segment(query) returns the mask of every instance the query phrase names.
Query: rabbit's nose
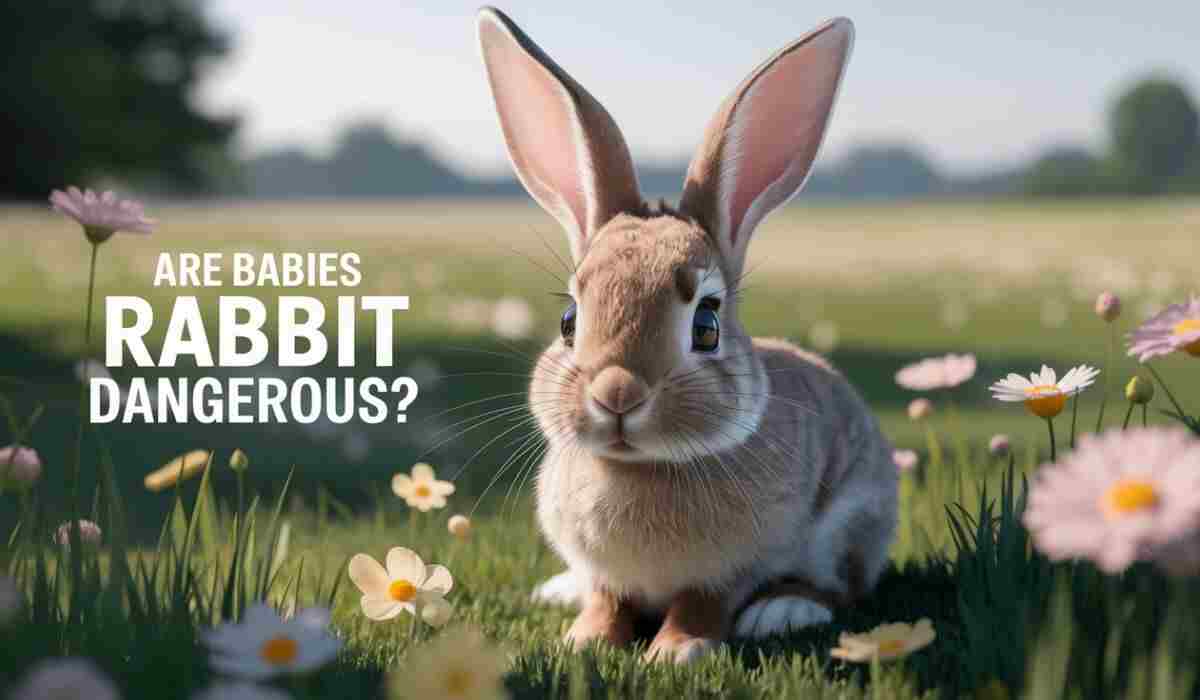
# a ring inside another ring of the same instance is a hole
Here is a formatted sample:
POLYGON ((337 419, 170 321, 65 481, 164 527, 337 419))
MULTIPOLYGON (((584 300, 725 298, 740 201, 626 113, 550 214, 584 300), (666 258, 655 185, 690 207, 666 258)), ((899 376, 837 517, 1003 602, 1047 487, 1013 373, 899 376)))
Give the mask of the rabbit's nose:
POLYGON ((604 369, 592 379, 589 388, 589 393, 592 400, 611 413, 621 415, 629 412, 646 401, 649 395, 649 387, 640 377, 621 367, 611 366, 604 369))

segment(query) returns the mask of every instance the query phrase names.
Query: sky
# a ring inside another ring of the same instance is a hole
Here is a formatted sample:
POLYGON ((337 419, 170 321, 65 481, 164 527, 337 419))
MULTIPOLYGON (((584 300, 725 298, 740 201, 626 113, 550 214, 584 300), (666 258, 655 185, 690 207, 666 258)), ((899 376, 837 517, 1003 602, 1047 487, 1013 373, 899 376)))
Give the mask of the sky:
MULTIPOLYGON (((1193 0, 1080 0, 983 2, 979 0, 782 0, 723 2, 700 0, 570 2, 566 0, 513 0, 500 5, 536 42, 607 107, 623 131, 637 161, 687 158, 717 106, 750 70, 778 48, 831 16, 846 15, 856 22, 856 43, 822 158, 835 158, 855 143, 907 141, 919 147, 946 172, 965 174, 1021 163, 1050 145, 1071 144, 1103 149, 1106 109, 1135 78, 1159 72, 1180 79, 1200 99, 1200 3, 1193 0)), ((293 144, 319 153, 328 151, 340 126, 366 118, 384 121, 399 136, 425 140, 457 169, 476 174, 501 174, 507 162, 475 43, 474 18, 478 3, 459 0, 436 2, 344 0, 213 0, 211 17, 234 34, 233 54, 213 70, 198 99, 207 110, 243 116, 239 147, 246 155, 293 144)))

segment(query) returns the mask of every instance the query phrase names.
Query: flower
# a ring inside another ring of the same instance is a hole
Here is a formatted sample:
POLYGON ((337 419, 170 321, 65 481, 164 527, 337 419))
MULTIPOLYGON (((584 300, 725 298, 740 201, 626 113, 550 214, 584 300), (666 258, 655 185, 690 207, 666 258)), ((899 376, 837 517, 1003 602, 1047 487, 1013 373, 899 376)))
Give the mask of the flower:
POLYGON ((206 450, 194 450, 176 457, 144 478, 144 487, 151 492, 157 492, 173 486, 180 482, 202 473, 209 463, 210 457, 210 452, 206 450))
POLYGON ((861 634, 842 633, 839 637, 838 646, 830 652, 832 657, 855 662, 868 662, 874 659, 889 660, 903 657, 928 645, 934 641, 936 634, 931 622, 928 618, 922 618, 914 624, 900 623, 893 623, 877 626, 869 632, 861 634))
POLYGON ((439 597, 429 597, 421 610, 422 618, 425 623, 433 627, 442 627, 449 621, 453 614, 453 606, 443 598, 439 597))
POLYGON ((446 504, 446 497, 454 493, 455 487, 452 483, 437 480, 434 468, 425 463, 418 463, 412 467, 411 476, 401 473, 394 476, 392 483, 393 492, 406 501, 407 505, 423 512, 436 508, 443 508, 446 504))
POLYGON ((900 472, 907 472, 913 470, 916 466, 919 460, 917 453, 913 450, 901 449, 893 451, 893 460, 900 472))
POLYGON ((249 460, 246 454, 239 448, 234 450, 229 459, 229 466, 231 470, 238 473, 245 472, 249 466, 249 460))
POLYGON ((404 665, 390 674, 387 681, 389 698, 408 698, 412 699, 435 698, 447 700, 503 700, 509 697, 503 685, 503 676, 508 665, 506 656, 474 629, 464 627, 447 632, 428 644, 414 649, 404 665))
POLYGON ((932 402, 924 398, 913 399, 908 406, 907 411, 909 418, 914 421, 918 421, 928 416, 932 413, 933 407, 932 402))
MULTIPOLYGON (((96 545, 100 543, 102 539, 102 532, 99 526, 91 520, 80 519, 78 523, 80 534, 80 541, 85 545, 96 545)), ((70 540, 72 527, 70 522, 64 522, 57 528, 55 536, 55 542, 59 545, 65 547, 70 546, 70 540)))
POLYGON ((15 616, 23 602, 23 595, 12 579, 4 575, 0 575, 0 625, 2 625, 10 620, 15 616))
POLYGON ((955 387, 971 379, 976 372, 977 364, 975 356, 970 354, 960 355, 948 354, 942 357, 927 358, 898 370, 895 378, 897 383, 904 388, 920 391, 955 387))
MULTIPOLYGON (((323 626, 313 623, 310 617, 301 614, 285 622, 274 609, 264 603, 257 603, 246 610, 240 623, 225 623, 204 635, 203 640, 211 652, 210 663, 215 670, 222 674, 252 681, 264 680, 285 674, 301 673, 318 669, 335 658, 342 643, 323 626)), ((328 619, 324 614, 317 619, 328 619)))
POLYGON ((450 533, 456 537, 461 539, 465 539, 469 537, 471 532, 472 524, 471 520, 464 515, 456 514, 449 519, 447 526, 450 533))
POLYGON ((1200 444, 1183 429, 1154 427, 1083 436, 1078 447, 1060 463, 1043 466, 1032 484, 1024 520, 1033 537, 1035 546, 1053 560, 1087 558, 1107 572, 1118 572, 1161 547, 1193 531, 1200 523, 1200 444))
POLYGON ((72 185, 66 192, 54 190, 49 198, 55 210, 72 218, 82 226, 87 237, 93 244, 103 243, 119 231, 147 234, 151 233, 158 221, 146 217, 141 203, 134 200, 119 200, 113 192, 107 191, 98 196, 90 190, 81 191, 72 185))
POLYGON ((528 302, 523 299, 514 297, 504 297, 497 301, 492 309, 491 326, 494 333, 499 337, 510 340, 518 340, 528 337, 535 325, 534 313, 528 302))
POLYGON ((1200 296, 1194 296, 1189 302, 1170 305, 1156 315, 1147 320, 1128 335, 1130 343, 1128 350, 1130 356, 1138 356, 1139 362, 1145 362, 1151 358, 1181 350, 1193 356, 1200 357, 1200 296))
POLYGON ((1008 435, 1002 434, 996 434, 989 440, 989 451, 992 456, 1001 457, 1008 455, 1011 447, 1010 439, 1008 435))
POLYGON ((1068 397, 1078 394, 1093 383, 1100 371, 1084 364, 1070 370, 1059 381, 1054 370, 1043 364, 1040 373, 1032 373, 1028 379, 1011 372, 1005 379, 997 381, 990 389, 993 393, 995 399, 1004 402, 1024 402, 1030 412, 1042 418, 1051 418, 1059 414, 1064 407, 1068 397))
POLYGON ((405 547, 394 547, 388 551, 386 569, 370 555, 357 554, 350 560, 348 572, 350 578, 363 595, 360 603, 364 616, 376 621, 392 619, 404 611, 415 614, 417 607, 426 605, 431 599, 444 597, 453 587, 453 577, 445 567, 438 565, 426 566, 417 554, 405 547))
POLYGON ((1134 375, 1127 384, 1125 390, 1125 395, 1128 401, 1137 404, 1147 404, 1153 399, 1155 392, 1155 388, 1153 382, 1142 377, 1134 375))
POLYGON ((13 700, 44 700, 48 698, 67 700, 118 700, 119 696, 117 689, 92 660, 70 657, 66 658, 49 658, 40 662, 29 672, 24 681, 9 697, 13 700))
POLYGON ((192 696, 192 700, 290 700, 291 696, 285 691, 269 686, 241 681, 234 682, 218 681, 192 696))
POLYGON ((1121 303, 1119 297, 1115 294, 1109 291, 1105 291, 1098 296, 1095 303, 1095 311, 1098 316, 1106 322, 1111 323, 1119 317, 1121 310, 1121 303))
POLYGON ((0 483, 9 483, 22 486, 27 486, 37 481, 42 473, 42 463, 39 455, 33 448, 16 445, 10 445, 0 449, 0 483))

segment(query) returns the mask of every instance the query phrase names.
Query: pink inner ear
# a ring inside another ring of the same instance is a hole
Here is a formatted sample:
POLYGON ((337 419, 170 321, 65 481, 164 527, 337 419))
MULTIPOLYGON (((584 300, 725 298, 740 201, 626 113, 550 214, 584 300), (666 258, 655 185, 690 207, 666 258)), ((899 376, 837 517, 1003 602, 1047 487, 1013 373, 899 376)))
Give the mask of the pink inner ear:
POLYGON ((496 103, 505 137, 517 171, 536 198, 549 210, 560 208, 557 200, 560 196, 569 211, 561 212, 572 217, 581 238, 586 234, 586 197, 581 188, 578 147, 572 125, 575 120, 562 88, 548 70, 529 57, 518 45, 493 26, 482 32, 496 103))
POLYGON ((734 188, 729 200, 731 243, 736 246, 743 221, 759 196, 763 196, 762 204, 755 210, 753 225, 765 214, 788 199, 803 183, 819 149, 836 93, 848 46, 846 35, 838 31, 828 31, 803 44, 778 60, 754 81, 733 114, 732 131, 726 157, 735 169, 734 188))

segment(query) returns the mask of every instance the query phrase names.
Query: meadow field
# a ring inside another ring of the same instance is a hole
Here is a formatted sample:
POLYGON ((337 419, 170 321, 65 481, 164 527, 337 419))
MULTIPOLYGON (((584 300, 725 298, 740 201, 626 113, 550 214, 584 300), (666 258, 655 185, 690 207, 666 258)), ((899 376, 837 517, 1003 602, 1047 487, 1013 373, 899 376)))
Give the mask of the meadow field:
MULTIPOLYGON (((512 697, 1043 698, 1194 698, 1200 646, 1179 620, 1194 619, 1200 603, 1184 584, 1139 565, 1122 577, 1105 576, 1086 564, 1051 564, 1032 550, 1019 520, 1024 478, 1049 457, 1045 425, 1017 405, 995 402, 986 389, 1007 374, 1091 364, 1103 373, 1078 403, 1078 433, 1092 432, 1107 387, 1106 425, 1118 427, 1128 408, 1121 389, 1139 367, 1124 351, 1124 332, 1165 306, 1200 292, 1194 267, 1200 250, 1200 200, 799 204, 770 217, 751 246, 741 312, 751 334, 786 337, 823 353, 864 393, 896 447, 916 450, 921 464, 903 478, 900 536, 878 594, 824 626, 760 643, 734 643, 692 668, 643 665, 636 652, 599 648, 575 656, 557 644, 571 611, 530 603, 532 587, 562 568, 536 530, 531 505, 532 442, 520 407, 531 361, 558 329, 567 248, 554 223, 530 202, 374 202, 178 204, 150 208, 161 223, 152 236, 119 235, 101 247, 96 277, 97 313, 89 357, 101 357, 104 296, 142 295, 156 311, 151 346, 161 340, 175 296, 194 293, 210 318, 219 294, 253 294, 270 303, 279 294, 306 294, 330 301, 339 294, 410 295, 412 304, 396 325, 394 368, 372 368, 373 338, 363 333, 354 370, 327 365, 303 372, 268 364, 243 370, 110 368, 119 384, 135 376, 413 376, 422 387, 405 424, 170 425, 104 424, 84 436, 81 494, 116 541, 86 560, 28 536, 58 525, 68 511, 66 477, 75 449, 89 247, 74 223, 40 207, 1 211, 0 395, 5 413, 0 445, 19 440, 38 449, 46 470, 33 493, 0 492, 0 525, 8 543, 0 567, 34 587, 11 633, 23 641, 0 649, 0 698, 43 656, 92 656, 127 697, 188 697, 215 678, 196 631, 244 610, 258 592, 280 607, 328 604, 344 649, 330 668, 274 686, 297 698, 404 697, 406 675, 443 632, 411 623, 408 615, 383 623, 364 619, 354 587, 342 579, 349 556, 405 546, 453 572, 453 625, 468 622, 505 650, 505 686, 512 697), (355 289, 185 289, 153 286, 155 263, 162 252, 356 252, 362 259, 363 282, 355 289), (860 666, 829 658, 840 632, 930 617, 938 634, 935 643, 897 663, 860 666), (977 355, 975 379, 952 390, 919 394, 896 385, 895 372, 912 361, 949 352, 977 355), (423 460, 458 487, 446 508, 420 514, 390 492, 390 478, 423 460), (141 486, 145 474, 193 448, 213 451, 208 476, 156 494, 141 486), (1121 296, 1123 315, 1109 326, 1092 309, 1102 290, 1121 296), (452 538, 445 525, 455 512, 472 515, 471 538, 452 538), (988 454, 989 438, 1002 432, 1012 439, 1012 460, 988 454), (918 395, 933 400, 933 415, 913 422, 905 408, 918 395), (257 529, 247 532, 242 488, 258 496, 257 529), (90 598, 65 586, 67 570, 76 566, 89 581, 90 598), (227 464, 235 448, 250 456, 244 486, 227 464)), ((1200 411, 1200 373, 1195 359, 1178 353, 1155 364, 1188 411, 1200 411)), ((1161 390, 1146 413, 1149 424, 1171 425, 1161 390)), ((1070 409, 1057 419, 1060 454, 1067 449, 1070 409)))

